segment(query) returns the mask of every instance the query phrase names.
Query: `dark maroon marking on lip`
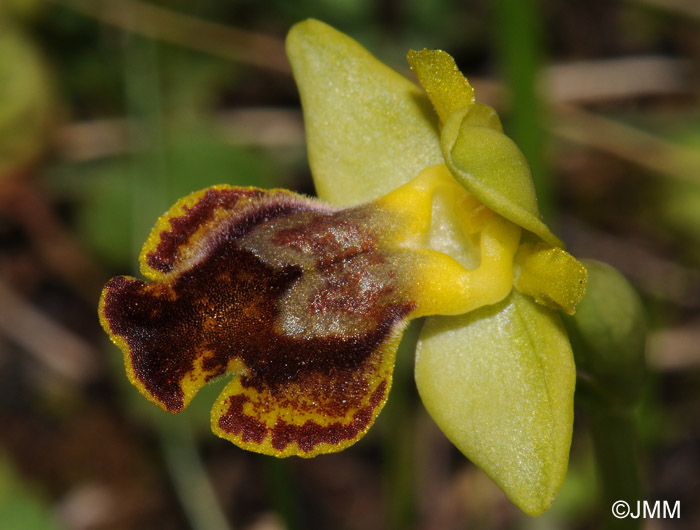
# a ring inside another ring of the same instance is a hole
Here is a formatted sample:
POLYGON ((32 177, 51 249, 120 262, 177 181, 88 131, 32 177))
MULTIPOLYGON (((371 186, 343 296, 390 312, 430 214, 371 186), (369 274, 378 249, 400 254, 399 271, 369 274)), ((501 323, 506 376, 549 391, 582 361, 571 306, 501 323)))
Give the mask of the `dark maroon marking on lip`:
POLYGON ((260 197, 265 194, 264 190, 253 188, 230 188, 218 189, 210 188, 193 206, 184 208, 186 214, 170 219, 171 229, 161 234, 157 248, 147 255, 146 260, 150 267, 164 273, 170 272, 177 260, 179 248, 187 243, 190 237, 205 223, 211 219, 217 209, 234 210, 241 199, 260 197))
MULTIPOLYGON (((182 409, 184 396, 179 384, 194 368, 195 362, 205 351, 209 355, 202 364, 210 378, 223 373, 231 359, 241 359, 247 370, 240 383, 261 392, 266 392, 279 403, 291 403, 287 385, 295 382, 319 403, 318 410, 330 417, 341 418, 350 410, 361 409, 371 376, 380 361, 374 356, 395 328, 416 306, 411 301, 392 301, 369 308, 374 326, 368 327, 363 335, 337 335, 308 339, 300 339, 281 334, 276 326, 277 301, 302 274, 301 267, 294 265, 274 268, 240 245, 240 240, 255 226, 270 219, 300 211, 315 211, 313 204, 281 197, 246 213, 246 217, 226 226, 207 245, 205 258, 170 281, 150 283, 121 276, 110 281, 105 288, 103 316, 113 335, 121 337, 129 344, 128 356, 136 377, 151 395, 168 410, 174 412, 182 409)), ((252 430, 247 436, 258 437, 252 430)), ((277 438, 284 437, 280 430, 277 438)))
POLYGON ((113 334, 125 338, 129 346, 131 362, 136 376, 151 394, 170 411, 180 411, 183 405, 183 395, 179 385, 184 376, 193 369, 195 360, 207 350, 213 350, 215 355, 204 363, 205 370, 214 372, 213 377, 223 373, 229 360, 250 348, 249 343, 260 333, 266 333, 276 312, 275 301, 300 274, 293 266, 277 272, 261 263, 251 252, 239 249, 234 243, 215 247, 209 257, 196 268, 181 275, 171 284, 150 284, 140 280, 122 277, 115 278, 107 284, 103 314, 113 334), (214 329, 205 329, 208 319, 213 319, 214 329))
MULTIPOLYGON (((332 445, 336 445, 344 441, 356 438, 358 434, 367 428, 375 415, 374 411, 379 407, 386 397, 387 381, 383 380, 373 393, 367 405, 357 410, 350 423, 333 422, 328 425, 324 426, 310 420, 301 425, 295 425, 279 420, 271 430, 271 444, 274 449, 283 452, 290 443, 296 443, 301 451, 307 453, 314 450, 319 444, 326 443, 332 445)), ((241 440, 245 443, 253 442, 260 445, 266 437, 268 430, 266 424, 251 416, 246 415, 243 411, 244 404, 250 400, 242 394, 228 398, 228 410, 219 419, 219 427, 224 431, 236 436, 241 435, 241 440)))
POLYGON ((244 443, 255 442, 253 443, 261 444, 267 435, 267 426, 263 423, 247 415, 243 411, 243 406, 249 399, 244 395, 236 395, 228 398, 229 407, 227 413, 219 418, 219 426, 224 431, 237 436, 240 435, 241 439, 244 443))
POLYGON ((334 422, 326 426, 322 426, 315 422, 309 420, 300 426, 290 424, 283 422, 276 424, 272 431, 271 445, 278 451, 282 451, 291 443, 296 442, 300 450, 307 453, 313 450, 318 444, 325 443, 336 445, 344 441, 356 438, 358 434, 368 427, 372 420, 374 410, 381 404, 385 397, 387 383, 385 379, 374 392, 370 398, 368 405, 357 410, 349 424, 334 422))

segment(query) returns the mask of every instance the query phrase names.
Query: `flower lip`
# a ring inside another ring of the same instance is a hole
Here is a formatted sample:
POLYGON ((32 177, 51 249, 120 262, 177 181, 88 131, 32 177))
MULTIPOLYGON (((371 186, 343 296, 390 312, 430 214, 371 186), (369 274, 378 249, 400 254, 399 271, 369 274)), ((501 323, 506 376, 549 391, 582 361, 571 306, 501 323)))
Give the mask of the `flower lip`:
POLYGON ((178 262, 179 250, 183 244, 192 238, 198 229, 211 220, 217 210, 232 210, 239 202, 247 199, 258 198, 264 194, 263 190, 252 188, 232 188, 224 189, 210 188, 195 204, 182 206, 187 215, 174 216, 168 220, 171 229, 165 230, 158 226, 153 230, 158 238, 158 243, 155 248, 147 250, 142 258, 151 269, 163 273, 172 272, 174 265, 178 262))
POLYGON ((384 270, 384 261, 370 228, 354 224, 353 213, 334 212, 320 203, 285 192, 267 192, 221 186, 193 194, 179 202, 157 225, 169 228, 151 237, 141 257, 147 260, 161 251, 170 270, 149 282, 123 276, 112 279, 104 289, 100 307, 101 322, 115 343, 123 350, 130 379, 146 397, 172 413, 183 409, 206 382, 228 372, 235 375, 214 406, 212 422, 215 433, 249 449, 281 456, 296 454, 307 456, 338 449, 354 442, 366 431, 385 402, 391 382, 393 358, 406 317, 415 309, 415 303, 401 296, 384 270), (325 316, 342 324, 334 327, 314 325, 325 316), (290 318, 300 329, 290 331, 283 323, 290 318), (348 290, 348 285, 362 286, 365 290, 348 290))

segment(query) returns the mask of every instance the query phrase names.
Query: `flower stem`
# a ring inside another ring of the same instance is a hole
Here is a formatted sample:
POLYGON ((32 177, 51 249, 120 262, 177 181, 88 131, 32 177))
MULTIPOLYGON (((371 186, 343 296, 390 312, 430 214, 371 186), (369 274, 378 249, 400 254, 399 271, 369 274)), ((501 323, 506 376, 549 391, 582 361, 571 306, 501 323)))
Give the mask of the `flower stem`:
POLYGON ((192 529, 197 530, 231 530, 232 528, 228 523, 219 503, 213 486, 198 452, 190 426, 187 422, 168 422, 168 417, 158 414, 157 430, 164 459, 180 503, 192 529))
POLYGON ((530 0, 498 0, 495 4, 495 27, 498 52, 504 79, 511 92, 510 117, 508 121, 508 132, 524 154, 530 165, 537 193, 539 208, 545 220, 551 217, 553 206, 551 181, 548 177, 544 156, 546 137, 542 116, 542 105, 537 93, 536 81, 541 66, 543 52, 542 39, 537 2, 530 0))
POLYGON ((592 385, 587 381, 580 381, 577 390, 578 402, 585 411, 594 448, 597 470, 600 483, 601 521, 603 530, 612 529, 635 530, 641 528, 642 517, 636 518, 630 516, 618 518, 613 513, 613 507, 616 502, 623 501, 630 507, 632 515, 637 513, 637 503, 643 501, 643 493, 639 474, 638 447, 639 443, 631 409, 614 404, 592 385))
MULTIPOLYGON (((168 183, 163 154, 164 130, 159 72, 159 56, 157 43, 130 35, 125 38, 123 47, 125 100, 130 123, 129 140, 134 147, 133 152, 142 154, 133 157, 133 174, 131 184, 133 199, 133 218, 132 234, 134 256, 139 256, 137 242, 142 241, 154 215, 162 211, 166 202, 168 183)), ((200 457, 190 424, 186 422, 172 422, 167 415, 157 414, 156 429, 165 463, 181 506, 193 530, 231 530, 206 469, 200 457)))
POLYGON ((283 522, 285 530, 301 530, 305 527, 299 506, 297 493, 290 473, 289 464, 285 461, 275 457, 263 456, 263 465, 268 492, 271 494, 271 500, 278 515, 283 522))
POLYGON ((414 365, 413 360, 420 329, 420 325, 413 323, 406 331, 398 350, 391 395, 382 417, 384 429, 383 434, 384 490, 387 497, 386 528, 390 530, 398 530, 415 526, 417 504, 415 486, 415 406, 411 395, 414 365))

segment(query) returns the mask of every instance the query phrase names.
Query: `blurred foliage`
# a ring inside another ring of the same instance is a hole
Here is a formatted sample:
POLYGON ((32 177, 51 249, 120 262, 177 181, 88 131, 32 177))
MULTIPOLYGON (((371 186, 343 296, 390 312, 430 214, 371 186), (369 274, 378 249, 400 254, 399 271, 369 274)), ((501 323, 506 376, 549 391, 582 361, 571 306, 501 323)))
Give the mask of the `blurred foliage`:
MULTIPOLYGON (((700 265, 700 166, 695 173, 688 172, 687 180, 677 180, 659 179, 651 185, 645 198, 652 207, 655 218, 660 225, 662 236, 671 244, 682 242, 681 248, 678 249, 684 259, 696 265, 700 265)), ((696 154, 700 153, 700 114, 695 114, 689 119, 685 119, 671 128, 669 132, 669 137, 689 153, 696 154)))
MULTIPOLYGON (((164 416, 128 387, 117 350, 104 341, 94 311, 101 283, 114 273, 134 273, 135 253, 157 217, 179 196, 214 183, 288 187, 311 193, 302 136, 282 126, 290 119, 298 121, 298 95, 289 76, 147 37, 80 11, 79 6, 108 6, 101 0, 3 0, 0 4, 0 283, 19 293, 26 306, 0 309, 0 528, 31 528, 65 527, 92 530, 205 527, 228 522, 236 528, 295 526, 305 528, 599 528, 599 515, 610 508, 598 504, 594 452, 586 417, 577 418, 568 479, 552 510, 539 519, 524 519, 436 430, 417 401, 408 363, 400 364, 394 394, 377 427, 351 451, 309 461, 283 461, 272 466, 209 435, 208 396, 198 396, 183 418, 164 416), (52 329, 32 329, 26 338, 4 326, 3 314, 39 311, 62 332, 83 342, 100 368, 92 378, 53 372, 51 365, 72 358, 52 329), (87 264, 99 280, 78 289, 69 275, 87 264), (81 503, 80 492, 97 484, 112 503, 81 503), (282 127, 283 142, 269 144, 264 130, 276 124, 282 127), (239 110, 268 117, 261 121, 240 118, 239 110), (34 336, 53 346, 38 351, 34 336)), ((641 433, 646 499, 682 500, 681 521, 663 521, 663 528, 687 529, 699 527, 700 453, 698 382, 700 378, 700 88, 700 19, 659 2, 541 1, 519 5, 532 15, 530 33, 509 31, 507 3, 403 0, 201 1, 170 0, 151 4, 185 16, 272 37, 281 44, 290 25, 312 15, 355 37, 387 63, 406 73, 405 53, 410 48, 436 47, 448 50, 476 86, 477 95, 500 110, 507 134, 527 136, 528 127, 545 132, 532 145, 552 203, 544 206, 572 253, 613 263, 640 292, 649 315, 648 376, 641 403, 628 418, 641 433), (548 90, 533 91, 537 69, 604 67, 613 58, 620 65, 565 85, 564 97, 553 101, 548 90), (625 76, 625 59, 662 58, 672 70, 653 68, 625 76), (575 138, 558 129, 569 106, 602 121, 575 121, 575 138), (507 63, 530 50, 534 62, 526 72, 507 63), (541 113, 509 105, 537 96, 541 113), (641 90, 650 79, 658 81, 653 90, 641 90), (589 88, 602 96, 579 95, 589 88)), ((206 36, 190 34, 193 43, 206 36)))
POLYGON ((3 15, 0 10, 0 177, 10 174, 37 157, 45 148, 48 130, 52 117, 52 79, 34 44, 10 18, 3 15))
POLYGON ((144 240, 151 226, 131 226, 135 204, 141 204, 148 210, 140 216, 152 224, 164 211, 164 204, 170 204, 193 191, 224 182, 244 186, 254 185, 265 187, 282 184, 275 176, 275 162, 249 150, 232 147, 212 131, 197 126, 173 132, 163 149, 163 166, 160 170, 167 175, 165 194, 156 204, 149 204, 148 200, 135 202, 134 193, 148 193, 148 154, 143 154, 81 164, 67 164, 54 168, 50 184, 56 194, 73 202, 76 210, 78 233, 95 255, 115 269, 129 270, 134 267, 132 251, 134 241, 144 240))
POLYGON ((52 517, 50 505, 35 490, 24 483, 5 456, 0 454, 0 523, 7 528, 21 528, 25 530, 58 530, 60 527, 52 517))

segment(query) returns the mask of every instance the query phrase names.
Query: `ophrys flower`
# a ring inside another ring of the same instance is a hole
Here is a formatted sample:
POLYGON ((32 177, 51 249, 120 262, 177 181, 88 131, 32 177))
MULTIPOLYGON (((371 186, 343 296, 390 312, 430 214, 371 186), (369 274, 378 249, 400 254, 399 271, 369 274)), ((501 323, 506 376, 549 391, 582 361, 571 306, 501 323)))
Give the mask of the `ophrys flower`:
POLYGON ((564 477, 570 444, 575 373, 568 339, 554 310, 572 311, 585 292, 585 269, 561 248, 561 244, 540 219, 529 169, 519 150, 504 134, 494 110, 474 102, 473 90, 444 51, 411 52, 408 59, 425 91, 386 67, 350 38, 317 21, 305 21, 290 31, 288 50, 304 105, 311 168, 322 202, 280 190, 216 186, 181 199, 157 223, 141 254, 141 271, 149 282, 121 276, 107 283, 99 306, 102 325, 125 354, 128 376, 147 398, 173 413, 182 409, 205 383, 225 373, 233 377, 212 410, 212 430, 244 448, 278 456, 310 456, 342 449, 358 440, 367 430, 387 400, 396 349, 407 320, 430 315, 419 338, 415 378, 427 410, 457 447, 482 468, 528 513, 541 513, 549 506, 564 477))

